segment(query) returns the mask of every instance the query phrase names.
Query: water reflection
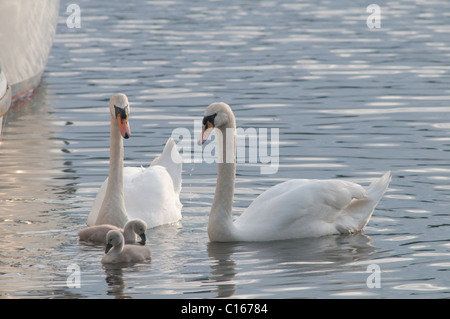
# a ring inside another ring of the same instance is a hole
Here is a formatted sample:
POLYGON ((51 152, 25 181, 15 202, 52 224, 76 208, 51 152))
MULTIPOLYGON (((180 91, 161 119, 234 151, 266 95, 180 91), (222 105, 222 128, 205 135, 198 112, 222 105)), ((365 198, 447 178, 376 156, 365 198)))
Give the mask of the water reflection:
POLYGON ((236 269, 237 265, 236 261, 232 259, 232 254, 236 252, 238 244, 234 243, 209 243, 207 247, 208 256, 213 259, 210 265, 211 269, 210 276, 207 284, 204 285, 207 287, 216 287, 217 297, 232 297, 236 291, 236 285, 233 280, 237 273, 236 269))
POLYGON ((105 280, 108 287, 106 294, 113 296, 117 299, 123 299, 132 298, 129 294, 125 293, 128 287, 126 280, 127 273, 134 274, 138 278, 142 278, 138 273, 148 271, 148 267, 151 263, 151 261, 147 261, 140 263, 128 263, 106 264, 102 265, 106 275, 105 280))
POLYGON ((124 293, 127 286, 125 281, 123 277, 123 268, 121 267, 125 267, 128 265, 119 265, 109 264, 103 266, 106 276, 105 280, 108 286, 107 295, 112 295, 119 299, 129 298, 124 293))
MULTIPOLYGON (((13 105, 9 110, 3 130, 3 135, 0 144, 0 175, 2 182, 0 186, 0 245, 2 253, 2 262, 0 266, 0 273, 20 273, 24 266, 51 272, 52 265, 46 263, 44 257, 66 241, 67 232, 62 230, 63 218, 62 212, 69 207, 58 194, 59 188, 64 185, 62 168, 61 151, 61 145, 56 138, 58 129, 54 123, 55 118, 51 109, 52 100, 48 93, 45 82, 33 95, 13 105)), ((40 276, 33 276, 33 272, 30 268, 22 279, 26 282, 18 285, 23 289, 27 287, 43 287, 40 276)), ((11 283, 11 287, 4 288, 3 291, 15 290, 16 283, 11 283)), ((41 279, 47 281, 48 277, 41 279)))
MULTIPOLYGON (((377 248, 372 245, 372 238, 363 234, 328 236, 318 238, 256 243, 208 243, 207 249, 209 258, 212 258, 210 275, 208 281, 204 283, 203 287, 215 287, 216 297, 231 297, 236 293, 238 282, 240 286, 247 281, 259 282, 269 274, 274 277, 271 286, 275 289, 290 281, 296 281, 305 282, 304 278, 311 276, 322 276, 327 273, 336 272, 339 267, 353 263, 371 259, 377 248), (238 277, 246 278, 243 283, 238 277)), ((303 284, 297 284, 295 290, 301 290, 305 288, 303 284)), ((271 290, 270 286, 266 289, 271 290)), ((261 294, 256 296, 263 297, 261 294)))
POLYGON ((13 106, 9 111, 0 146, 0 174, 2 181, 0 188, 0 200, 2 207, 1 216, 3 224, 8 221, 24 225, 45 222, 45 228, 37 229, 33 226, 33 230, 46 230, 51 229, 47 223, 51 222, 39 214, 47 214, 51 211, 62 208, 60 198, 56 195, 58 188, 64 184, 60 179, 63 175, 63 171, 56 169, 62 166, 60 154, 60 144, 55 138, 57 129, 53 122, 54 118, 50 106, 51 101, 47 94, 47 89, 44 84, 30 100, 21 101, 19 106, 13 106))

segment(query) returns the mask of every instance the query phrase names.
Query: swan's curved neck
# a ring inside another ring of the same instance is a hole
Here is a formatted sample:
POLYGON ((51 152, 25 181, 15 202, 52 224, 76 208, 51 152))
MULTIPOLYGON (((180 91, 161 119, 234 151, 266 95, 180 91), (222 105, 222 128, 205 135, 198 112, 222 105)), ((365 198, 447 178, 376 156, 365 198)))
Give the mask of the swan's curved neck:
POLYGON ((110 162, 108 182, 104 199, 97 218, 96 224, 111 224, 123 228, 128 219, 128 216, 126 212, 123 194, 123 142, 117 122, 115 118, 111 115, 110 152, 110 162))
POLYGON ((125 242, 125 243, 134 242, 136 241, 136 237, 135 232, 134 232, 132 223, 127 223, 124 228, 123 234, 125 242))
POLYGON ((123 149, 123 142, 118 125, 117 121, 111 116, 111 122, 110 145, 110 162, 109 173, 108 188, 110 187, 118 192, 123 193, 123 158, 124 154, 123 149))
POLYGON ((120 254, 123 250, 125 244, 124 241, 122 241, 117 245, 112 247, 110 251, 107 253, 111 256, 116 256, 120 254))
POLYGON ((208 225, 208 234, 211 241, 226 241, 234 239, 235 226, 233 225, 232 214, 235 183, 236 161, 236 126, 233 120, 227 127, 215 128, 218 159, 218 174, 214 199, 211 210, 208 225))

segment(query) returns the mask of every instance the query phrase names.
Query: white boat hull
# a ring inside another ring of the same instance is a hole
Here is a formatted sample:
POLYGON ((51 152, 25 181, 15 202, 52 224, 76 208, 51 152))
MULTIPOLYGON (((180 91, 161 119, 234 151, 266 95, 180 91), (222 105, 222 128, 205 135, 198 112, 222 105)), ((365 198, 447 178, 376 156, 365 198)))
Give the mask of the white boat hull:
MULTIPOLYGON (((2 70, 0 65, 0 118, 7 112, 10 106, 11 102, 11 86, 9 85, 5 75, 2 70)), ((0 123, 0 127, 1 129, 1 125, 0 123)), ((1 123, 1 119, 0 120, 1 123)))
POLYGON ((39 84, 46 64, 53 41, 56 30, 57 21, 59 10, 59 0, 0 0, 0 66, 11 88, 12 99, 24 94, 33 89, 39 84))

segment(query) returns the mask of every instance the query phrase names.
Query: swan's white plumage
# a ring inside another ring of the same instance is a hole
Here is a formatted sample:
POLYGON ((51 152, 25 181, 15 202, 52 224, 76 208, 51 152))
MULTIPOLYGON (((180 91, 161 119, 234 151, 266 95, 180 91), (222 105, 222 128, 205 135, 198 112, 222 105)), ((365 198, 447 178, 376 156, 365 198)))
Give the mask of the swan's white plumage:
POLYGON ((176 145, 173 139, 169 138, 163 151, 159 156, 152 161, 151 166, 155 167, 160 166, 166 168, 167 172, 170 176, 172 181, 174 191, 177 195, 181 192, 182 176, 182 158, 177 150, 176 145))
POLYGON ((311 237, 343 233, 350 233, 360 231, 367 223, 372 213, 385 191, 390 180, 390 173, 386 173, 378 182, 373 184, 366 189, 359 185, 351 182, 340 180, 317 180, 295 179, 287 181, 270 188, 255 199, 245 211, 234 222, 236 237, 240 240, 260 241, 269 238, 273 240, 294 238, 311 237))
POLYGON ((214 199, 211 209, 208 226, 208 234, 211 241, 267 241, 320 236, 361 231, 369 220, 376 206, 387 189, 391 178, 390 171, 385 174, 366 188, 350 181, 338 180, 316 180, 298 179, 290 180, 272 187, 258 196, 250 206, 233 222, 232 217, 232 208, 234 192, 235 174, 235 137, 228 137, 226 132, 235 132, 236 126, 234 115, 230 107, 224 103, 213 103, 206 109, 200 141, 205 141, 212 127, 221 131, 215 136, 222 136, 223 140, 217 140, 218 158, 233 158, 232 162, 218 163, 218 174, 214 199))
MULTIPOLYGON (((181 211, 182 205, 179 198, 181 189, 182 160, 175 143, 173 139, 169 138, 161 155, 154 160, 149 167, 145 168, 141 167, 123 167, 123 188, 125 205, 129 218, 133 219, 138 218, 145 221, 149 229, 157 226, 176 222, 181 219, 181 211)), ((88 215, 87 225, 94 225, 96 220, 106 192, 108 180, 108 177, 101 186, 95 199, 89 217, 88 215)))

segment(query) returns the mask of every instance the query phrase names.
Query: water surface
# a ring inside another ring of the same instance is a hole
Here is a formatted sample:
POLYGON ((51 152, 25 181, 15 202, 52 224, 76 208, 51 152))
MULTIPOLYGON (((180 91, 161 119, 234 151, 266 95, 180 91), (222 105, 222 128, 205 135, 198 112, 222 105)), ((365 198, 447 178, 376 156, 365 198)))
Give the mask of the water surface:
POLYGON ((17 298, 136 298, 448 298, 450 290, 450 216, 450 168, 448 161, 450 146, 449 32, 450 4, 445 1, 400 1, 381 4, 381 29, 368 29, 366 7, 363 3, 323 1, 308 4, 295 1, 236 1, 226 2, 200 1, 110 1, 107 6, 99 1, 80 1, 81 28, 70 29, 65 25, 67 3, 62 2, 57 34, 41 87, 31 98, 12 108, 6 117, 0 147, 0 284, 2 296, 17 298), (234 214, 239 215, 260 192, 290 178, 342 178, 365 184, 391 169, 394 179, 363 234, 262 243, 209 243, 206 228, 215 185, 216 166, 205 162, 183 164, 182 222, 147 230, 148 244, 153 252, 153 261, 127 267, 101 266, 102 247, 78 243, 77 230, 84 226, 98 188, 108 174, 109 148, 109 118, 107 108, 110 95, 124 91, 130 100, 132 137, 125 142, 125 165, 149 165, 176 128, 186 128, 194 135, 194 120, 200 120, 206 106, 217 100, 232 105, 239 128, 279 128, 279 170, 274 174, 260 174, 260 163, 245 163, 238 165, 234 214), (81 288, 69 288, 67 266, 78 265, 81 271, 81 288), (379 288, 367 287, 370 265, 378 265, 382 281, 379 288))

